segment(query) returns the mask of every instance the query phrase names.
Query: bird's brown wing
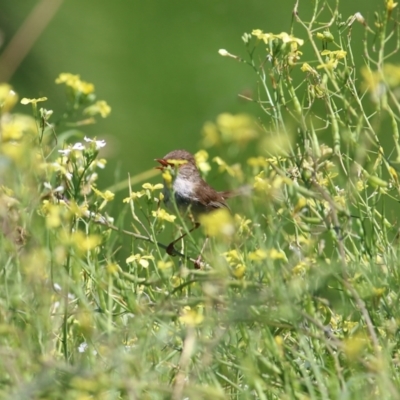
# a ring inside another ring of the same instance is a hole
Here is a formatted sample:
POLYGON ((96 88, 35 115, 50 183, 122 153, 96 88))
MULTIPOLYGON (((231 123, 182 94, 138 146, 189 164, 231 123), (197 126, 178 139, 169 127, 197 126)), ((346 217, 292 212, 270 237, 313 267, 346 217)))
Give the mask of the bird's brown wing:
POLYGON ((225 200, 226 198, 222 192, 217 192, 204 181, 202 186, 201 184, 202 190, 202 198, 198 199, 199 203, 206 207, 210 211, 214 209, 223 208, 229 208, 225 200))

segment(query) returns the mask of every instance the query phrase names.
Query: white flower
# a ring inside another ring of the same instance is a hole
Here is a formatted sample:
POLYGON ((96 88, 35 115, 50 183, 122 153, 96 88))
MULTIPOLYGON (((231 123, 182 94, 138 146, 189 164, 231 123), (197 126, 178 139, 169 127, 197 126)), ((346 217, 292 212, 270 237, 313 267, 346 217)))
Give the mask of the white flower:
POLYGON ((229 56, 229 52, 227 50, 223 49, 219 49, 218 53, 222 56, 229 56))
POLYGON ((54 192, 63 193, 65 189, 64 186, 61 185, 59 186, 58 187, 54 189, 54 192))
POLYGON ((72 148, 72 150, 78 150, 82 151, 85 150, 85 146, 82 143, 78 142, 74 144, 72 148))
POLYGON ((61 149, 63 150, 58 150, 58 152, 64 156, 68 156, 70 154, 71 150, 72 149, 61 149))
POLYGON ((106 144, 105 140, 93 140, 85 136, 84 139, 85 141, 90 143, 95 142, 96 148, 96 150, 100 150, 99 149, 106 146, 106 144))
POLYGON ((88 344, 85 342, 84 342, 80 344, 78 348, 78 352, 80 353, 84 353, 87 349, 88 348, 88 344))
POLYGON ((54 283, 53 286, 53 287, 56 292, 60 292, 62 288, 61 287, 58 283, 54 283))

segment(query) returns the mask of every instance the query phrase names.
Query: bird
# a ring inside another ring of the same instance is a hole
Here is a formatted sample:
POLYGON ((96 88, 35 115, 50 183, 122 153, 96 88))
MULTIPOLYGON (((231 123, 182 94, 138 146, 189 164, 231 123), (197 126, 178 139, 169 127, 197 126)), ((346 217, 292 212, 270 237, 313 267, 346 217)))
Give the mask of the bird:
MULTIPOLYGON (((196 163, 195 157, 188 151, 182 149, 171 151, 163 157, 155 159, 160 165, 157 168, 163 171, 170 167, 173 174, 171 183, 164 180, 163 194, 166 207, 172 210, 175 210, 174 201, 179 211, 183 214, 190 212, 193 216, 195 223, 193 228, 188 232, 192 232, 200 226, 198 219, 200 215, 207 214, 219 209, 230 209, 226 200, 241 194, 246 190, 242 187, 237 190, 218 191, 209 185, 202 177, 196 163)), ((173 245, 186 236, 186 232, 168 245, 166 250, 169 255, 174 255, 175 250, 173 245)), ((207 237, 195 265, 198 269, 201 261, 201 256, 208 239, 207 237)))

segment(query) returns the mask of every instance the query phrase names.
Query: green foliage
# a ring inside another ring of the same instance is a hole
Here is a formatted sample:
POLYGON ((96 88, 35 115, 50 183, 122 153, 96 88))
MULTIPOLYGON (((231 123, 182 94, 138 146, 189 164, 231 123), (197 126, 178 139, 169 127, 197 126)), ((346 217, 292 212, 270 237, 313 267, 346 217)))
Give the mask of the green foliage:
MULTIPOLYGON (((257 398, 264 399, 399 398, 398 286, 399 245, 397 216, 400 191, 397 170, 400 158, 398 129, 400 66, 387 61, 399 49, 398 24, 394 17, 395 3, 388 1, 372 23, 358 13, 345 20, 328 2, 317 2, 308 22, 300 18, 296 4, 293 27, 298 35, 265 33, 258 29, 242 37, 248 53, 245 59, 220 49, 221 55, 251 66, 260 85, 256 96, 244 96, 265 110, 265 118, 259 121, 247 115, 220 114, 215 121, 204 124, 203 146, 218 149, 220 155, 210 160, 236 187, 249 182, 254 191, 236 202, 233 215, 219 211, 201 219, 204 230, 213 238, 201 270, 192 267, 203 243, 198 236, 190 235, 180 243, 179 256, 169 257, 158 237, 188 231, 191 226, 186 217, 163 210, 161 184, 143 183, 140 191, 130 188, 153 174, 149 172, 132 177, 117 220, 110 216, 109 203, 115 201, 112 189, 102 190, 97 186, 99 172, 107 163, 100 156, 105 141, 83 137, 83 125, 94 122, 96 113, 104 117, 111 111, 105 101, 96 101, 93 85, 69 74, 61 74, 56 82, 66 85, 68 102, 65 113, 57 118, 37 104, 48 99, 22 99, 22 104, 32 104, 34 118, 11 113, 18 97, 8 85, 1 85, 0 201, 1 253, 0 284, 0 397, 64 399, 88 398, 193 399, 257 398), (353 56, 352 30, 364 29, 364 65, 357 65, 353 56), (126 236, 131 239, 130 257, 123 261, 120 244, 126 236), (253 154, 244 164, 229 162, 245 148, 253 154), (391 144, 382 141, 388 120, 391 128, 391 144), (122 225, 122 219, 130 220, 129 229, 122 225)), ((213 169, 206 149, 195 154, 199 170, 206 176, 213 169)), ((163 176, 166 185, 170 177, 168 173, 163 176)))

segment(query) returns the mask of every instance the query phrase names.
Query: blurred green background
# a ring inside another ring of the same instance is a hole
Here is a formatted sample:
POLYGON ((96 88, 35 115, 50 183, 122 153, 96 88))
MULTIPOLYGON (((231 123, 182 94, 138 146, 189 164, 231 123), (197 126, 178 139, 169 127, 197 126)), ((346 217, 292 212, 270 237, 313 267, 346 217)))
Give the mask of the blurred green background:
MULTIPOLYGON (((225 48, 232 53, 245 56, 245 49, 240 36, 257 28, 270 32, 290 31, 295 0, 239 0, 145 1, 133 0, 110 2, 71 0, 9 1, 1 0, 0 20, 2 52, 27 19, 31 18, 34 27, 44 27, 43 32, 34 40, 35 29, 25 32, 26 37, 32 39, 32 46, 24 39, 29 51, 12 74, 9 81, 21 97, 48 96, 45 108, 62 111, 64 102, 64 89, 53 82, 60 72, 80 74, 83 80, 95 83, 97 98, 106 100, 113 109, 110 117, 84 129, 87 134, 108 140, 109 164, 98 187, 104 187, 120 179, 126 178, 128 172, 134 175, 154 166, 154 158, 162 156, 173 148, 185 148, 193 152, 199 149, 201 127, 206 120, 213 120, 221 112, 246 112, 261 116, 259 108, 238 98, 238 93, 256 91, 257 85, 255 74, 245 65, 218 55, 218 49, 225 48)), ((372 12, 381 0, 352 0, 341 2, 340 10, 344 19, 358 11, 372 20, 372 12)), ((310 12, 315 1, 300 0, 299 13, 303 16, 310 12)), ((7 78, 4 52, 0 60, 0 80, 7 78)), ((361 26, 354 29, 353 38, 362 39, 363 30, 361 26)), ((294 35, 303 37, 304 33, 297 25, 294 35)), ((24 112, 28 110, 19 106, 24 112)))

